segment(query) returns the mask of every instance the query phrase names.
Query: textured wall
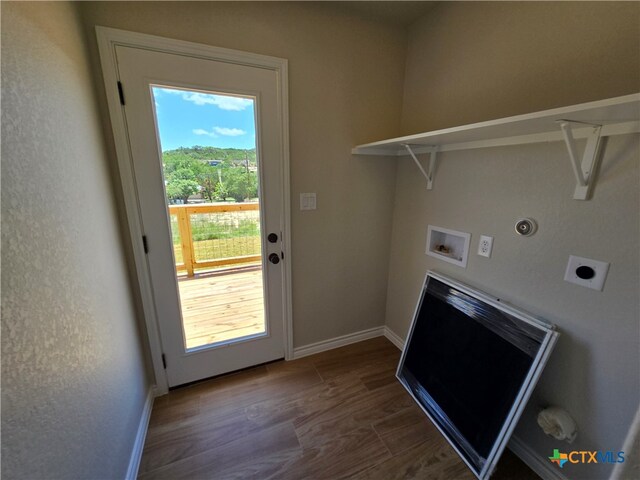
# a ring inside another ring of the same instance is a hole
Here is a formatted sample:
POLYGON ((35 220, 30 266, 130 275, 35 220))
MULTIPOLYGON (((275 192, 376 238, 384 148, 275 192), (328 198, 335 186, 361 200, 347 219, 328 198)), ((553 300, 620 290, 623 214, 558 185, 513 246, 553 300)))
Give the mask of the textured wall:
MULTIPOLYGON (((639 233, 639 143, 637 134, 610 139, 592 201, 572 201, 575 182, 563 143, 485 149, 441 154, 433 191, 426 191, 424 181, 410 160, 402 159, 398 167, 386 324, 403 338, 407 331, 426 269, 434 269, 475 286, 541 316, 558 325, 562 335, 549 364, 516 432, 545 462, 554 449, 617 450, 621 447, 639 402, 639 233), (424 255, 427 223, 472 233, 468 267, 463 269, 424 255), (537 407, 548 404, 561 404, 575 417, 580 431, 576 443, 570 446, 545 436, 534 422, 537 407), (569 254, 612 262, 604 292, 585 289, 562 281, 569 254), (531 238, 517 238, 512 230, 516 218, 530 216, 539 222, 539 231, 531 238), (475 255, 481 233, 495 237, 492 258, 488 259, 475 255)), ((451 126, 640 91, 640 39, 639 4, 513 3, 453 3, 440 4, 426 17, 411 27, 403 115, 404 132, 451 126)), ((571 466, 562 472, 570 478, 606 478, 610 466, 571 466)))
POLYGON ((640 47, 638 27, 640 23, 640 5, 636 2, 441 2, 410 28, 404 94, 402 128, 404 134, 415 133, 569 105, 637 92, 640 84, 640 47))
MULTIPOLYGON (((405 339, 425 273, 431 269, 451 276, 542 317, 557 325, 562 335, 516 433, 544 459, 556 448, 570 447, 545 436, 535 423, 536 408, 554 403, 565 407, 577 421, 580 435, 570 449, 597 450, 617 450, 621 447, 640 400, 640 359, 639 348, 640 328, 638 299, 640 269, 639 244, 639 180, 640 146, 637 134, 614 138, 609 143, 593 199, 587 202, 572 200, 575 181, 564 145, 559 143, 442 153, 433 190, 428 192, 414 164, 408 159, 400 160, 391 255, 387 315, 387 326, 405 339), (428 224, 472 233, 467 269, 462 269, 424 254, 428 224), (563 282, 567 259, 572 254, 609 262, 611 266, 604 291, 599 292, 563 282), (537 219, 539 231, 530 238, 518 237, 513 230, 515 220, 524 216, 537 219), (480 234, 494 236, 493 252, 490 259, 476 256, 480 234)), ((600 467, 571 465, 562 472, 570 478, 606 478, 600 467)))
MULTIPOLYGON (((198 2, 191 3, 151 2, 83 2, 81 8, 88 36, 94 35, 94 25, 100 25, 286 58, 289 62, 292 231, 293 250, 291 254, 293 290, 294 346, 300 346, 384 324, 392 209, 395 184, 395 163, 382 159, 354 158, 349 151, 355 145, 397 133, 400 121, 406 35, 402 29, 360 19, 341 9, 336 11, 331 5, 302 2, 198 2), (317 192, 317 211, 299 211, 300 192, 317 192)), ((97 52, 93 44, 94 66, 98 69, 97 52)))
POLYGON ((124 478, 148 387, 120 240, 112 192, 81 29, 73 4, 59 3, 2 2, 2 478, 65 478, 124 478))

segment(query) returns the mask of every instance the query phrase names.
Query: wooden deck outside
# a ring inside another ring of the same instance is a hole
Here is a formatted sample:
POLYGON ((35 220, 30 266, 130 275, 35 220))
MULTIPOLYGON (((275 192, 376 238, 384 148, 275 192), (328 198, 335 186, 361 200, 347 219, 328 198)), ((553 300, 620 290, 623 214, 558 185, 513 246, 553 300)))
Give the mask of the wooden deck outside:
POLYGON ((180 294, 187 348, 191 348, 260 333, 265 331, 262 279, 262 271, 259 267, 254 269, 204 274, 188 278, 180 278, 178 282, 180 294))

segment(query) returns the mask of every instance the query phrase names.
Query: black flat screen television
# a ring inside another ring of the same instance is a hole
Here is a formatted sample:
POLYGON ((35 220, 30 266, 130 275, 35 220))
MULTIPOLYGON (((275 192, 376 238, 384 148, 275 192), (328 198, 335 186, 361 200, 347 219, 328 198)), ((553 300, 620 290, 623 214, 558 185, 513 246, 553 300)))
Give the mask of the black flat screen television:
POLYGON ((489 478, 545 365, 558 336, 554 327, 530 315, 472 288, 433 272, 428 271, 397 372, 397 377, 419 405, 479 479, 489 478))

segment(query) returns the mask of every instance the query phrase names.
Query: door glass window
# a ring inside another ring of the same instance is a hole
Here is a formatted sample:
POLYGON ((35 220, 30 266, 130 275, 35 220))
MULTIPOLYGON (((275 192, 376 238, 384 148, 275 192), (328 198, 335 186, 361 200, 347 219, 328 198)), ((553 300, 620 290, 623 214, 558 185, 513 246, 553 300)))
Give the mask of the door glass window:
POLYGON ((152 86, 156 126, 162 159, 163 181, 172 237, 173 251, 180 297, 185 351, 224 344, 266 334, 262 264, 258 161, 256 142, 255 98, 181 89, 163 86, 152 86))

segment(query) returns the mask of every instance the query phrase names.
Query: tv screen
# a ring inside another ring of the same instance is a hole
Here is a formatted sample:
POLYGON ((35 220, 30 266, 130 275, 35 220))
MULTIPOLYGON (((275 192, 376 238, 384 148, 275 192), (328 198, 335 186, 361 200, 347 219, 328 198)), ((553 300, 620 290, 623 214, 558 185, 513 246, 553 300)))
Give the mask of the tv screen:
POLYGON ((484 479, 490 476, 533 389, 557 338, 554 327, 485 294, 433 272, 429 272, 426 277, 397 373, 397 377, 478 478, 484 479))

